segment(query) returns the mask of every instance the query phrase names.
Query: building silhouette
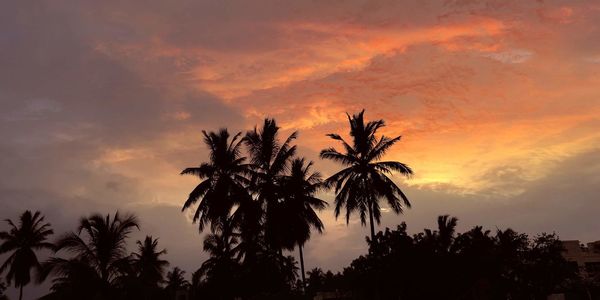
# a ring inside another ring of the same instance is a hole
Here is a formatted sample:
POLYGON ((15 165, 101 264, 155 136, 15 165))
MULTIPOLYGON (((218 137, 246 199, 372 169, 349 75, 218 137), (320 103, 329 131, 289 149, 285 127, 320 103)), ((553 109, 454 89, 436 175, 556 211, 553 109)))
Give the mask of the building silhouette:
POLYGON ((585 278, 591 278, 600 275, 600 241, 590 242, 585 245, 576 240, 570 240, 561 242, 566 251, 562 253, 565 259, 573 263, 576 263, 581 276, 585 278))

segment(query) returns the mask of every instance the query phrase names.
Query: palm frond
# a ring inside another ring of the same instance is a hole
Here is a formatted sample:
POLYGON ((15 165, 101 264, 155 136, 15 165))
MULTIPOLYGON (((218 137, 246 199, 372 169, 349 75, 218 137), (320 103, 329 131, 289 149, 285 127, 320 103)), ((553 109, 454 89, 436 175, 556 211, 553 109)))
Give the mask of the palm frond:
POLYGON ((383 157, 389 148, 390 148, 401 139, 401 135, 394 138, 389 138, 385 136, 381 136, 380 140, 377 143, 377 144, 372 147, 369 152, 367 158, 368 161, 376 161, 383 157))
POLYGON ((342 165, 349 166, 353 164, 358 163, 358 159, 355 156, 347 154, 343 154, 338 151, 334 148, 329 148, 322 150, 320 153, 320 157, 323 159, 327 159, 335 161, 342 164, 342 165))

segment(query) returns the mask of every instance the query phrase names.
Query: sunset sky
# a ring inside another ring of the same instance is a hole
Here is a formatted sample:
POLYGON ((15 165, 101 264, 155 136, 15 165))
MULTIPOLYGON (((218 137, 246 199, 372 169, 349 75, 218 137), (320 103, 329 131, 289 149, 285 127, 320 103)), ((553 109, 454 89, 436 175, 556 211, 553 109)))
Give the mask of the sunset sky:
MULTIPOLYGON (((317 169, 328 176, 340 166, 317 159, 321 148, 336 145, 324 135, 331 132, 348 133, 346 114, 366 109, 366 119, 385 119, 384 134, 404 136, 385 159, 402 161, 412 167, 416 175, 410 179, 396 178, 414 205, 402 215, 384 212, 382 228, 406 221, 412 233, 434 225, 436 215, 449 214, 459 217, 459 231, 481 224, 491 229, 509 227, 531 234, 556 231, 563 239, 600 240, 600 1, 495 0, 345 1, 190 1, 5 1, 0 13, 0 219, 15 218, 25 209, 41 210, 59 233, 74 229, 79 218, 92 212, 111 213, 117 210, 137 213, 143 224, 135 239, 151 233, 168 249, 171 266, 180 266, 191 274, 206 258, 198 231, 188 214, 179 212, 184 200, 199 180, 178 175, 182 169, 208 160, 200 131, 227 127, 232 131, 246 131, 266 117, 275 117, 286 134, 299 129, 299 153, 315 161, 317 169)), ((363 238, 369 232, 354 218, 348 226, 329 209, 321 214, 327 228, 322 236, 314 235, 306 249, 307 269, 317 266, 338 271, 367 249, 363 238)), ((333 195, 325 192, 322 197, 331 202, 333 195)))

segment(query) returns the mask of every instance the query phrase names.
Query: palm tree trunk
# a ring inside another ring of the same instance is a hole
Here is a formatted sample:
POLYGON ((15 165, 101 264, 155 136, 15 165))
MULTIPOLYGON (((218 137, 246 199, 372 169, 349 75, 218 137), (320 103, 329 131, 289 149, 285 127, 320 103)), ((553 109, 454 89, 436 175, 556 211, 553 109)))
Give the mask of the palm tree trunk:
POLYGON ((22 300, 23 294, 23 285, 21 285, 20 288, 19 300, 22 300))
POLYGON ((305 271, 303 253, 303 245, 299 244, 301 245, 298 245, 299 251, 300 263, 301 267, 302 283, 302 287, 304 294, 306 291, 306 284, 305 271))
POLYGON ((374 242, 375 231, 374 226, 374 221, 372 207, 372 203, 369 203, 368 205, 368 209, 370 221, 371 240, 371 242, 374 242))
POLYGON ((589 300, 592 300, 592 296, 590 292, 589 287, 585 286, 587 287, 585 288, 587 297, 589 300))

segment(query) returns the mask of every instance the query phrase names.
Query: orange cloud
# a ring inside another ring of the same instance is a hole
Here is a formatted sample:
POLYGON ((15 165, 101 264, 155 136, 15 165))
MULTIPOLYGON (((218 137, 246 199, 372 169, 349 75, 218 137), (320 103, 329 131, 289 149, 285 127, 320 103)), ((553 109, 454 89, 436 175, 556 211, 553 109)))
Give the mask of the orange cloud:
POLYGON ((376 56, 401 52, 407 47, 425 43, 451 43, 454 39, 463 38, 491 37, 501 34, 507 27, 500 21, 488 18, 474 18, 470 21, 457 24, 437 25, 421 28, 373 27, 338 24, 300 22, 279 24, 279 31, 289 37, 290 43, 280 48, 261 54, 219 53, 205 49, 200 52, 211 58, 212 63, 201 64, 193 71, 199 87, 223 98, 231 100, 258 91, 286 85, 295 82, 323 77, 330 74, 363 68, 376 56), (307 42, 301 38, 307 35, 318 36, 307 42))
MULTIPOLYGON (((404 134, 403 146, 389 156, 412 163, 418 173, 408 184, 425 187, 455 185, 457 190, 468 192, 492 188, 499 180, 479 180, 482 171, 517 162, 526 165, 523 178, 530 180, 543 176, 549 168, 550 155, 541 155, 545 151, 564 156, 587 150, 599 137, 578 126, 594 121, 598 108, 598 75, 581 63, 593 64, 598 53, 572 59, 564 41, 571 37, 567 32, 579 30, 585 20, 584 8, 564 5, 508 5, 492 8, 481 7, 463 8, 436 18, 436 22, 411 23, 350 21, 337 18, 329 20, 295 18, 259 23, 278 35, 277 43, 267 44, 258 51, 223 51, 204 44, 171 45, 161 30, 143 44, 103 44, 97 49, 110 56, 130 61, 142 58, 133 68, 145 71, 147 62, 171 60, 177 71, 175 88, 190 87, 211 93, 244 113, 248 127, 267 116, 277 118, 285 130, 302 130, 301 141, 306 148, 314 152, 331 143, 323 134, 329 132, 344 132, 346 128, 345 112, 354 112, 366 107, 368 117, 387 119, 389 126, 383 131, 390 135, 404 134), (567 142, 551 139, 567 127, 578 137, 567 142)), ((184 112, 175 110, 168 118, 184 121, 191 117, 184 112)))

